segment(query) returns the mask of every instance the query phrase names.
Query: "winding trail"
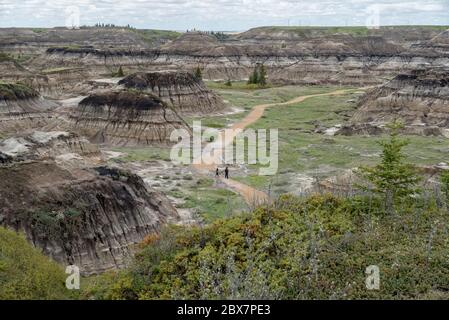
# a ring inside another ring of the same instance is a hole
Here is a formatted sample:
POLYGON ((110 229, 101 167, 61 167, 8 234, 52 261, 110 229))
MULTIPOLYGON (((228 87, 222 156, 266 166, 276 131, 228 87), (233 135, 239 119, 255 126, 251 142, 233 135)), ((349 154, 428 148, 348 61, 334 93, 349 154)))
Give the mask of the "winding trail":
MULTIPOLYGON (((232 125, 229 129, 234 129, 225 134, 225 130, 220 132, 216 142, 212 142, 207 146, 217 148, 213 155, 195 160, 193 166, 200 174, 214 174, 217 165, 222 165, 222 160, 223 148, 233 143, 234 139, 240 131, 237 130, 243 130, 261 118, 267 108, 278 106, 284 106, 303 102, 307 99, 322 96, 341 95, 349 91, 353 91, 355 89, 343 89, 327 93, 300 96, 288 101, 280 103, 264 104, 254 106, 249 114, 240 121, 232 125)), ((230 179, 219 178, 221 182, 231 189, 239 193, 244 198, 248 205, 255 206, 268 202, 269 198, 268 194, 243 183, 230 179)))

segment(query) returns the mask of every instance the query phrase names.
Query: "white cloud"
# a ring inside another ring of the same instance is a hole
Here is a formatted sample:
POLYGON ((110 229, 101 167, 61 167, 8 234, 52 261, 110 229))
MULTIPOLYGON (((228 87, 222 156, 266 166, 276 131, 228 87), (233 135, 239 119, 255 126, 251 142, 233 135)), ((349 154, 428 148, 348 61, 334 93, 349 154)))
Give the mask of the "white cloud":
POLYGON ((241 30, 260 25, 285 25, 289 23, 293 25, 301 24, 306 25, 356 25, 363 21, 367 6, 380 5, 380 24, 449 24, 449 0, 429 0, 425 1, 405 0, 299 0, 136 0, 132 1, 116 0, 18 0, 0 0, 0 26, 47 26, 64 25, 64 10, 69 6, 77 6, 80 11, 80 24, 92 24, 99 22, 122 24, 131 24, 141 28, 161 28, 182 30, 192 28, 214 30, 241 30))

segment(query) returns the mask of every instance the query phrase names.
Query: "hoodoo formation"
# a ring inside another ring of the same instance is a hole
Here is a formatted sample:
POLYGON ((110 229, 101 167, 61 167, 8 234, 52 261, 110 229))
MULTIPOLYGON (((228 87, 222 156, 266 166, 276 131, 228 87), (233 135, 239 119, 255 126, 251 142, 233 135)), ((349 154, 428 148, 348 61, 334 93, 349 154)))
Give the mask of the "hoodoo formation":
POLYGON ((401 120, 406 126, 408 131, 412 133, 427 134, 444 134, 449 128, 449 69, 444 68, 442 69, 426 69, 416 70, 411 73, 398 75, 392 80, 381 86, 371 90, 364 95, 360 100, 358 109, 350 120, 354 126, 361 128, 364 124, 368 124, 372 126, 382 126, 396 119, 401 120))
POLYGON ((19 83, 8 83, 0 82, 0 130, 4 133, 16 132, 26 129, 38 128, 46 125, 54 115, 50 112, 58 105, 53 102, 51 102, 42 98, 37 91, 19 83))
POLYGON ((75 111, 72 113, 71 118, 73 129, 88 137, 92 142, 116 145, 146 145, 156 143, 169 143, 172 130, 182 128, 189 128, 182 119, 165 103, 154 95, 130 90, 123 90, 121 91, 110 91, 91 95, 81 101, 75 111))
POLYGON ((217 95, 207 88, 201 79, 199 79, 189 72, 163 71, 159 72, 137 73, 131 75, 118 82, 127 88, 138 89, 156 95, 166 103, 170 105, 177 111, 184 113, 208 113, 221 110, 225 107, 224 102, 217 95))
POLYGON ((0 142, 0 201, 2 205, 0 217, 0 225, 24 232, 29 241, 55 260, 66 265, 75 263, 86 276, 125 266, 132 253, 132 246, 142 241, 146 235, 158 231, 161 226, 169 220, 177 221, 178 215, 176 210, 165 196, 147 187, 140 177, 125 171, 102 166, 98 167, 99 152, 97 148, 73 134, 65 132, 35 132, 30 135, 6 139, 0 142))

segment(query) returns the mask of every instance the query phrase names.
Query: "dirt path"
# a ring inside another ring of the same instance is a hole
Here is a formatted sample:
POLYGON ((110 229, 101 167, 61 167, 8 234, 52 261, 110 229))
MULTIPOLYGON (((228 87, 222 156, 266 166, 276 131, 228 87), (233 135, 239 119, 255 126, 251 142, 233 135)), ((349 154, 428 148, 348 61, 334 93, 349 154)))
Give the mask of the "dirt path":
MULTIPOLYGON (((233 143, 234 139, 238 133, 237 128, 242 130, 254 123, 262 117, 266 108, 277 106, 284 106, 302 102, 307 99, 321 96, 340 95, 354 89, 346 89, 344 90, 338 90, 328 93, 300 96, 288 101, 281 103, 263 104, 254 106, 249 114, 240 121, 232 125, 231 129, 234 129, 231 134, 224 134, 224 131, 221 131, 218 137, 217 141, 223 141, 222 148, 229 145, 233 143)), ((252 206, 265 203, 270 199, 266 193, 252 187, 231 179, 220 178, 220 181, 230 188, 241 194, 247 203, 252 206)), ((222 156, 222 149, 221 149, 216 151, 213 156, 206 157, 202 159, 200 164, 194 164, 193 167, 203 174, 213 174, 217 165, 211 163, 220 163, 220 159, 222 156)), ((217 142, 212 142, 211 144, 218 146, 217 142)))

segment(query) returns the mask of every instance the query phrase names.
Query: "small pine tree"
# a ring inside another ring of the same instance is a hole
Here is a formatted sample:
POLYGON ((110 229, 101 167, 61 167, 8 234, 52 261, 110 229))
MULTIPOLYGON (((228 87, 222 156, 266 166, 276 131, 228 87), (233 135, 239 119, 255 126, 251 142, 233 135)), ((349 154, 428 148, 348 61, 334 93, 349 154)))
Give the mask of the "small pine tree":
POLYGON ((123 72, 122 66, 120 66, 117 73, 117 77, 123 77, 125 76, 124 74, 124 70, 123 72))
POLYGON ((257 84, 258 82, 258 66, 256 66, 253 71, 249 77, 248 84, 257 84))
POLYGON ((230 79, 228 79, 225 84, 226 86, 231 87, 232 85, 232 83, 230 79))
POLYGON ((259 85, 262 86, 266 86, 267 83, 266 78, 266 70, 264 65, 262 64, 259 69, 258 82, 259 85))
POLYGON ((200 67, 198 66, 195 70, 194 74, 195 78, 199 79, 197 80, 202 80, 202 72, 200 67))
POLYGON ((410 142, 398 138, 399 130, 404 125, 396 121, 388 125, 390 132, 390 139, 378 142, 382 148, 381 162, 374 167, 363 167, 358 170, 361 177, 369 182, 372 191, 377 194, 382 196, 385 202, 385 207, 387 212, 392 212, 393 208, 396 203, 405 199, 418 192, 417 184, 420 180, 415 171, 413 166, 404 162, 404 156, 401 150, 410 142))
POLYGON ((248 80, 248 84, 256 84, 260 86, 266 86, 267 83, 266 78, 266 70, 264 65, 262 64, 257 64, 254 69, 248 80))

